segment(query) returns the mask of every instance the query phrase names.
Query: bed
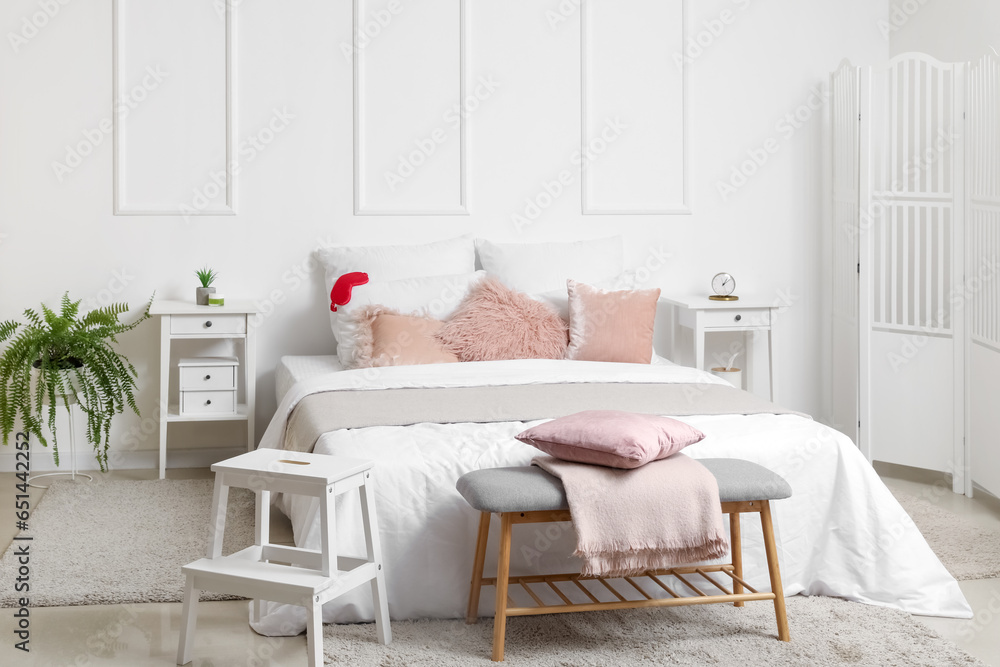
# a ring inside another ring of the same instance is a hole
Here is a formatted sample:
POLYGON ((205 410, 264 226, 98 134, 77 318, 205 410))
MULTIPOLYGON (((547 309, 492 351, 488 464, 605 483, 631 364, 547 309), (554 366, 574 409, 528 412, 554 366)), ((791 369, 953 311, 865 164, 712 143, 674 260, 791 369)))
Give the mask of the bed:
MULTIPOLYGON (((344 370, 336 357, 284 357, 276 374, 280 405, 261 442, 262 447, 284 447, 289 418, 303 402, 317 396, 380 404, 386 419, 367 422, 362 408, 352 425, 320 434, 312 450, 317 453, 368 457, 376 462, 376 502, 384 548, 391 618, 463 618, 478 518, 455 490, 455 482, 464 472, 487 467, 527 465, 538 451, 513 439, 519 431, 541 422, 546 405, 537 399, 529 409, 519 396, 553 395, 553 407, 560 395, 585 396, 595 387, 624 401, 654 401, 670 394, 687 397, 687 407, 667 406, 664 411, 702 430, 707 438, 685 450, 691 457, 732 457, 760 463, 783 476, 793 486, 794 498, 773 504, 785 594, 827 595, 927 615, 969 618, 972 613, 955 580, 940 563, 915 526, 852 442, 841 434, 802 415, 743 410, 744 414, 698 414, 710 389, 726 383, 709 374, 657 358, 652 365, 558 360, 517 360, 344 370), (448 398, 448 411, 428 410, 429 418, 394 412, 390 396, 405 391, 409 397, 448 398), (454 396, 477 396, 456 414, 454 396), (481 402, 507 396, 515 408, 481 402)), ((511 574, 560 572, 570 570, 575 537, 569 524, 553 524, 545 528, 515 530, 511 574)), ((317 507, 299 498, 280 497, 276 504, 290 517, 297 546, 317 549, 319 538, 317 507)), ((269 603, 253 629, 264 635, 294 635, 306 628, 303 608, 269 603)), ((374 618, 370 595, 359 589, 324 606, 324 623, 368 622, 374 618)), ((341 553, 350 556, 364 553, 356 498, 337 506, 337 527, 341 553)), ((745 579, 766 589, 768 580, 759 529, 744 527, 745 579)), ((490 615, 490 600, 482 600, 481 614, 490 615)))

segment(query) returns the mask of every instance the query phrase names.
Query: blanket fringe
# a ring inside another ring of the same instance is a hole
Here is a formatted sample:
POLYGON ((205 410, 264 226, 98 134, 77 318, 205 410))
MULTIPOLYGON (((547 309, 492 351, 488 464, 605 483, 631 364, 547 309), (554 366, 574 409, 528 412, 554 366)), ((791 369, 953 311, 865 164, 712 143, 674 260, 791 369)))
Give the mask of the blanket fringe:
POLYGON ((729 552, 729 545, 725 537, 717 537, 703 544, 669 547, 662 544, 637 549, 635 545, 598 550, 578 550, 573 554, 583 559, 581 574, 586 576, 615 577, 640 575, 649 570, 656 569, 668 569, 677 566, 722 558, 729 552))

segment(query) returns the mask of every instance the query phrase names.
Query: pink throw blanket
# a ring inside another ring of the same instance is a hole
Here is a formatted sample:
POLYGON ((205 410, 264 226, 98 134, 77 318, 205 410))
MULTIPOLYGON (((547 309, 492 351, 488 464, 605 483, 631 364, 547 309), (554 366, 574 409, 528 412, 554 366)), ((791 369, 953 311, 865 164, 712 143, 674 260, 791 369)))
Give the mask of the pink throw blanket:
POLYGON ((626 470, 566 461, 546 456, 535 457, 532 462, 563 481, 578 540, 576 555, 583 559, 582 574, 590 576, 625 576, 723 557, 728 553, 728 541, 724 531, 717 482, 709 470, 692 458, 679 453, 636 469, 626 470))

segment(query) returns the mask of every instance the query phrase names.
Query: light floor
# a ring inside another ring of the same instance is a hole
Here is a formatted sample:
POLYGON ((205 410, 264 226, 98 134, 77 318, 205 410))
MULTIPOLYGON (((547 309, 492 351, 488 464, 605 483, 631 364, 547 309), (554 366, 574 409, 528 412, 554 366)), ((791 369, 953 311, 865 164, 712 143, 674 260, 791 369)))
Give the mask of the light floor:
MULTIPOLYGON (((177 603, 40 608, 31 609, 31 652, 27 654, 13 649, 12 620, 8 612, 0 626, 0 664, 44 667, 120 665, 124 666, 171 665, 175 662, 181 605, 177 603), (89 638, 75 643, 66 641, 68 627, 89 638)), ((307 665, 305 635, 289 638, 267 638, 256 635, 248 626, 247 602, 239 601, 201 603, 193 667, 298 667, 307 665)), ((977 615, 970 621, 923 617, 915 617, 987 664, 1000 667, 1000 579, 961 582, 961 587, 977 615)), ((1000 527, 1000 501, 980 493, 974 500, 949 493, 932 494, 939 505, 985 525, 1000 527)), ((879 466, 878 470, 889 487, 919 495, 930 487, 942 487, 938 477, 916 470, 893 466, 879 466)), ((290 542, 291 527, 280 513, 272 513, 272 539, 276 542, 290 542)), ((11 473, 0 474, 0 506, 13 507, 14 479, 11 473)), ((11 520, 0 521, 0 548, 5 550, 16 533, 10 513, 11 520)), ((170 470, 169 479, 210 478, 208 470, 170 470)), ((117 471, 109 476, 122 479, 154 479, 154 471, 117 471)), ((34 491, 31 507, 35 507, 43 491, 34 491)))

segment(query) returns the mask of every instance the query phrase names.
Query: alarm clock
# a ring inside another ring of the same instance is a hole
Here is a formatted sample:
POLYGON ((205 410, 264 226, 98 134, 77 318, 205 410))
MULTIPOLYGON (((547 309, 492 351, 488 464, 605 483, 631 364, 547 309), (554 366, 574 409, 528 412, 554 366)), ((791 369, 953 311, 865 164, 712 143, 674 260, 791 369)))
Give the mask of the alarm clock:
POLYGON ((732 275, 728 273, 723 272, 715 275, 712 280, 712 289, 714 294, 709 295, 709 299, 719 301, 735 301, 740 298, 734 294, 736 287, 736 282, 732 275))

